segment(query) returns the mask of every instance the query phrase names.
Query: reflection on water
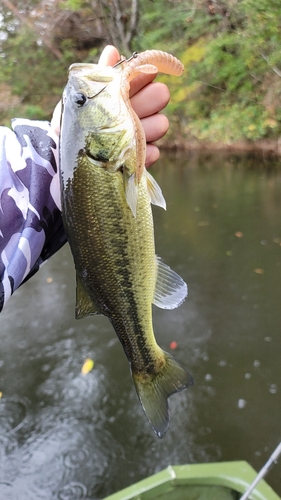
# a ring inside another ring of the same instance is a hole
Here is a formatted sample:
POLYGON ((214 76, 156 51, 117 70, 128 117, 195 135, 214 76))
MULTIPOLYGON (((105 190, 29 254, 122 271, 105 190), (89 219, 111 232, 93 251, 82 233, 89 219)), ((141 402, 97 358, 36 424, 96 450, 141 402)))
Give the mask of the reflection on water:
MULTIPOLYGON (((195 377, 195 386, 170 398, 171 427, 161 441, 152 432, 135 394, 126 358, 107 318, 96 317, 78 321, 74 319, 75 279, 71 257, 67 247, 48 262, 34 278, 17 291, 0 317, 0 421, 0 498, 7 500, 56 500, 99 499, 171 464, 241 459, 247 460, 258 470, 281 439, 280 421, 281 399, 280 329, 281 319, 280 301, 281 291, 281 172, 272 162, 232 156, 199 158, 192 155, 188 159, 174 158, 164 167, 153 172, 166 197, 168 210, 154 209, 157 253, 186 280, 189 286, 189 299, 176 311, 154 310, 155 333, 161 346, 169 352, 171 341, 177 341, 177 347, 172 353, 195 377), (94 359, 94 368, 87 376, 81 375, 81 368, 86 358, 94 359)), ((280 465, 269 474, 268 481, 281 494, 280 465)))

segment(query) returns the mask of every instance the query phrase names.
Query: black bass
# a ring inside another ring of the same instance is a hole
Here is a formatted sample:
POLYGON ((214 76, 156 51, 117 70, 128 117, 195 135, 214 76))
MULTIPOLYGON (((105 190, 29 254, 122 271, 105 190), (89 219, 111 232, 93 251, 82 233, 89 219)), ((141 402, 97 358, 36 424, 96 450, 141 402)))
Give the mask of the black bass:
POLYGON ((192 385, 192 377, 175 360, 170 354, 163 351, 156 342, 153 331, 152 318, 152 303, 164 309, 172 309, 180 305, 187 295, 187 286, 179 276, 155 256, 154 235, 151 202, 165 208, 165 202, 160 188, 145 168, 145 136, 139 120, 131 107, 129 97, 129 83, 137 74, 161 72, 176 75, 182 74, 183 66, 176 58, 164 52, 153 50, 134 55, 128 60, 122 60, 113 67, 105 67, 93 64, 75 64, 70 67, 68 82, 64 91, 60 143, 60 163, 63 221, 73 256, 77 275, 76 302, 76 319, 93 314, 103 314, 109 318, 119 338, 129 362, 134 383, 143 408, 156 434, 161 437, 168 428, 169 421, 167 397, 192 385))

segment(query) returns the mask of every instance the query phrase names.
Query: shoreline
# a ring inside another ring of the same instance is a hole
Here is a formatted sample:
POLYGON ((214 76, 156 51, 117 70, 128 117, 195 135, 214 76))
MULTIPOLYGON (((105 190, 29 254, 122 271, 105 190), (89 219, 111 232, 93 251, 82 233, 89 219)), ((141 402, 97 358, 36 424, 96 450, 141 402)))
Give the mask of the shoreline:
POLYGON ((253 153, 251 154, 261 153, 267 156, 281 157, 281 138, 277 140, 264 139, 253 142, 242 140, 229 143, 206 141, 201 141, 193 138, 189 140, 182 137, 179 139, 169 139, 162 142, 159 141, 159 147, 164 150, 171 151, 179 150, 186 151, 208 152, 237 153, 253 153))

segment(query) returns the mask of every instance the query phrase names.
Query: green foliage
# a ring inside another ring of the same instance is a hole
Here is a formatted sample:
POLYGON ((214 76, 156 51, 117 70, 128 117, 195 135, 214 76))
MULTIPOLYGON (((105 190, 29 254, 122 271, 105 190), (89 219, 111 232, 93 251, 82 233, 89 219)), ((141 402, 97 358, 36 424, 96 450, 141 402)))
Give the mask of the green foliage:
POLYGON ((187 104, 187 112, 191 119, 188 128, 190 134, 203 139, 226 142, 230 142, 241 139, 256 140, 263 137, 278 137, 281 130, 277 115, 280 104, 281 84, 281 69, 278 77, 279 70, 273 66, 278 63, 278 48, 281 42, 280 24, 281 20, 281 3, 275 0, 263 0, 257 3, 252 0, 242 0, 234 5, 228 13, 228 23, 221 26, 217 35, 211 38, 206 45, 206 52, 202 62, 191 65, 188 80, 203 82, 199 91, 194 94, 194 101, 187 104))
POLYGON ((201 140, 229 142, 243 139, 254 140, 265 137, 278 137, 281 131, 280 116, 281 78, 280 53, 281 39, 281 4, 279 0, 233 0, 229 2, 209 2, 210 10, 207 9, 207 3, 198 1, 170 1, 158 0, 153 3, 153 8, 146 10, 147 1, 141 2, 142 12, 140 23, 141 30, 137 41, 141 49, 154 47, 173 52, 185 63, 186 72, 180 80, 161 78, 171 88, 172 102, 170 109, 174 117, 171 125, 178 124, 174 132, 186 138, 191 136, 201 140))
MULTIPOLYGON (((40 41, 37 36, 25 27, 19 27, 14 35, 7 38, 2 44, 2 56, 0 59, 0 83, 7 83, 9 86, 13 95, 19 96, 22 104, 22 113, 26 116, 32 118, 40 118, 49 119, 55 105, 61 97, 62 90, 66 82, 67 69, 70 64, 75 58, 74 53, 70 45, 65 42, 63 46, 63 61, 57 60, 40 41)), ((12 117, 11 113, 17 111, 13 107, 9 111, 8 116, 12 117)))
POLYGON ((185 132, 194 135, 199 139, 217 142, 231 143, 232 141, 245 139, 252 140, 256 140, 267 135, 269 138, 277 127, 277 122, 270 118, 262 106, 252 105, 247 105, 243 108, 239 102, 229 107, 223 107, 212 111, 208 119, 195 119, 185 132))
POLYGON ((140 12, 139 27, 137 35, 135 39, 135 46, 136 50, 145 50, 150 48, 154 48, 171 52, 181 52, 186 46, 206 35, 206 29, 211 34, 215 28, 215 22, 207 17, 204 11, 196 5, 202 3, 195 0, 155 0, 152 2, 148 0, 140 0, 140 12))
POLYGON ((84 0, 63 0, 60 2, 63 9, 69 9, 73 11, 77 11, 85 6, 88 3, 84 0))
MULTIPOLYGON (((243 139, 252 141, 262 138, 278 138, 281 132, 281 68, 280 57, 281 35, 281 0, 224 0, 220 1, 184 0, 139 0, 138 5, 139 16, 137 29, 133 41, 133 50, 138 51, 155 48, 168 51, 181 59, 186 67, 182 78, 160 77, 169 87, 171 94, 171 103, 168 108, 171 124, 170 136, 181 136, 183 140, 193 137, 201 140, 231 142, 243 139)), ((77 49, 77 41, 71 32, 57 39, 47 28, 53 25, 53 16, 68 20, 70 11, 78 16, 82 23, 93 13, 107 33, 115 18, 105 7, 107 3, 94 0, 63 0, 54 3, 54 15, 48 9, 41 14, 42 3, 38 0, 13 0, 14 4, 32 25, 25 23, 6 8, 4 2, 0 6, 0 13, 3 19, 0 29, 0 84, 8 85, 13 95, 21 97, 16 109, 11 98, 11 109, 7 111, 7 106, 0 107, 2 121, 6 122, 11 113, 23 114, 28 117, 49 118, 55 104, 59 99, 66 80, 68 66, 75 61, 97 61, 101 48, 96 46, 77 49), (39 12, 39 24, 45 33, 42 37, 32 26, 34 11, 39 12), (46 37, 61 53, 61 59, 56 58, 46 43, 46 37)), ((130 23, 130 0, 119 0, 123 23, 130 23)), ((118 35, 112 27, 112 39, 118 39, 118 35)), ((103 44, 110 42, 108 38, 103 44)))

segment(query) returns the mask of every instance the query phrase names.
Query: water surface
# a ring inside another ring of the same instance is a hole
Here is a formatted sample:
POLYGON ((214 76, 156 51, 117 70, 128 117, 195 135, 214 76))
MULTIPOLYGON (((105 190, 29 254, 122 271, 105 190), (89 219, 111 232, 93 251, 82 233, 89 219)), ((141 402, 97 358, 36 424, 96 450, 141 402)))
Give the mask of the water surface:
MULTIPOLYGON (((179 309, 171 311, 154 310, 155 333, 160 346, 171 352, 171 341, 178 342, 173 354, 194 376, 195 386, 170 398, 171 422, 169 431, 161 441, 154 435, 139 404, 130 375, 127 360, 108 320, 100 316, 78 321, 74 320, 75 274, 67 245, 11 298, 0 317, 0 496, 6 500, 53 500, 100 499, 172 464, 247 459, 256 469, 260 468, 281 439, 281 365, 280 361, 281 309, 281 171, 277 163, 270 159, 212 155, 201 157, 194 154, 162 160, 163 167, 150 170, 164 191, 167 203, 167 213, 156 207, 154 211, 157 254, 186 280, 189 287, 189 297, 179 309), (81 375, 81 368, 86 358, 94 359, 94 369, 86 376, 81 375)), ((281 470, 279 465, 268 475, 268 481, 281 496, 281 470)))

